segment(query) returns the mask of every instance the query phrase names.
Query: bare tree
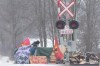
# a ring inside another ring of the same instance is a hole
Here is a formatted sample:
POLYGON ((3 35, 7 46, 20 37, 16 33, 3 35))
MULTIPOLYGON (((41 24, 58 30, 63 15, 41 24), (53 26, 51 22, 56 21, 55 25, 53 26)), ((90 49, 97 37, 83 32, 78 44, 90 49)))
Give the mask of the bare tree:
POLYGON ((98 50, 96 49, 98 45, 99 35, 98 37, 99 33, 98 28, 95 28, 99 25, 98 24, 97 18, 100 16, 97 16, 96 10, 98 10, 98 7, 95 5, 97 5, 99 1, 93 0, 83 0, 85 1, 82 0, 82 2, 84 2, 82 7, 82 3, 80 6, 81 9, 79 10, 81 10, 80 13, 84 13, 79 15, 78 13, 78 16, 82 15, 80 16, 82 17, 77 18, 81 21, 80 26, 80 32, 81 32, 80 36, 83 35, 82 39, 80 38, 82 41, 82 46, 86 47, 84 48, 86 52, 94 51, 98 50), (94 48, 95 46, 95 50, 94 48))

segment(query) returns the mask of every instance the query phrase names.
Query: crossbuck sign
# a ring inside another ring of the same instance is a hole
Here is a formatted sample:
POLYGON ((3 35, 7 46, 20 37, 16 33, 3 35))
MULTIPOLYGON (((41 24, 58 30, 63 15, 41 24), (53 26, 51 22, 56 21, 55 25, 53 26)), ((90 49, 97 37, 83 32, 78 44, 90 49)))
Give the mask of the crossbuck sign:
POLYGON ((63 13, 64 15, 65 12, 70 13, 68 14, 72 17, 74 17, 74 14, 68 9, 76 3, 73 1, 67 6, 60 0, 58 0, 58 14, 59 12, 58 16, 61 17, 63 13), (60 4, 64 9, 64 11, 63 9, 60 13, 60 4))

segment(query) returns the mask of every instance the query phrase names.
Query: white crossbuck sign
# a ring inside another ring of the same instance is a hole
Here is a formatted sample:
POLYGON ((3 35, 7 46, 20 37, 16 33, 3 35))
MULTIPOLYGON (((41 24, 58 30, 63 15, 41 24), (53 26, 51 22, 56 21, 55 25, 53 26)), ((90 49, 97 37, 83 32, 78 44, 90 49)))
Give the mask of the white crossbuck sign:
MULTIPOLYGON (((67 6, 60 0, 59 3, 64 9, 65 10, 61 10, 63 11, 59 12, 58 16, 61 17, 62 15, 63 14, 67 11, 71 17, 74 17, 74 14, 68 9, 76 3, 74 1, 72 2, 67 6)), ((58 8, 58 12, 60 10, 59 6, 58 8)))

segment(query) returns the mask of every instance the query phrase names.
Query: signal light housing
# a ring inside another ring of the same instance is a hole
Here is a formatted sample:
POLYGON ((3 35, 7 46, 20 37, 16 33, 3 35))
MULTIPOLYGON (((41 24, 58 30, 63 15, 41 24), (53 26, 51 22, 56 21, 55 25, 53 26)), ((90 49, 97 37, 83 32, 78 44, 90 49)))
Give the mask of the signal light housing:
POLYGON ((58 29, 64 29, 64 28, 66 24, 63 20, 58 20, 56 23, 57 30, 58 29))
POLYGON ((72 29, 78 29, 79 25, 79 23, 77 21, 73 20, 72 19, 69 23, 69 27, 72 29))

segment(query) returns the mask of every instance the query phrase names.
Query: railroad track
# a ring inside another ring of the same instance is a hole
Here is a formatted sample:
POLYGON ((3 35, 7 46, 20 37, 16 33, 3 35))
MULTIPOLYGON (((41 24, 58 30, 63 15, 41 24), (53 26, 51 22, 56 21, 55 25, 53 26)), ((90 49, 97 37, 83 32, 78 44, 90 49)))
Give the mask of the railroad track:
POLYGON ((69 66, 99 66, 99 64, 72 64, 69 66))

